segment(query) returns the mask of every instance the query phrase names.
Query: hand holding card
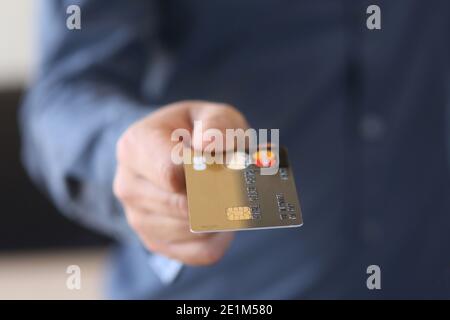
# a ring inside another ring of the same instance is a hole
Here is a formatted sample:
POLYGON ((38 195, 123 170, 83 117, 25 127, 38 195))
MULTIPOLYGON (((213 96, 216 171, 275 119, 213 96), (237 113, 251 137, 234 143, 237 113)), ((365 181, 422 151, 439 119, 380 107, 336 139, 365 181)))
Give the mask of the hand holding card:
POLYGON ((287 152, 285 148, 281 148, 278 156, 272 151, 257 151, 250 154, 243 152, 235 152, 226 164, 206 164, 206 158, 203 163, 194 157, 190 164, 185 164, 185 171, 191 231, 196 232, 210 232, 240 230, 248 230, 272 228, 301 226, 303 222, 293 174, 287 158, 287 152), (268 166, 277 166, 278 170, 273 175, 262 175, 261 169, 268 166))
POLYGON ((193 132, 193 125, 196 120, 202 121, 205 129, 212 127, 222 129, 247 127, 244 117, 234 108, 221 104, 197 101, 186 101, 163 107, 131 125, 121 137, 117 146, 117 166, 114 184, 114 192, 125 210, 126 217, 131 227, 139 237, 144 245, 151 251, 190 265, 207 265, 217 262, 225 253, 233 237, 233 233, 194 234, 190 232, 188 216, 183 166, 175 164, 171 158, 171 153, 176 143, 172 141, 171 135, 174 130, 181 128, 189 132, 193 132))

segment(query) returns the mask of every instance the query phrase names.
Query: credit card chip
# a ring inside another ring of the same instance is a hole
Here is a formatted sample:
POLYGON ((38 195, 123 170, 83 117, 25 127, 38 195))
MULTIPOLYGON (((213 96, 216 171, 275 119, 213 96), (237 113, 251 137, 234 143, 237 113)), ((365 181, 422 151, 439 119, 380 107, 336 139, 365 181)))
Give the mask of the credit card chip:
POLYGON ((226 212, 228 220, 233 220, 231 221, 240 220, 251 220, 252 218, 252 213, 250 207, 246 206, 241 206, 239 207, 231 207, 226 209, 226 212))

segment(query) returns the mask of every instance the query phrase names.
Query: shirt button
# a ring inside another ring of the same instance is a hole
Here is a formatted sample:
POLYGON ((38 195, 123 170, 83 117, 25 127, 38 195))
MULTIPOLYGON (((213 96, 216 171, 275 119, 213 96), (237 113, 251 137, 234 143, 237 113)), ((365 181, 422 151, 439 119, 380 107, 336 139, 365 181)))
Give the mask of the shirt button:
POLYGON ((363 139, 370 141, 376 141, 382 138, 385 132, 386 128, 385 123, 382 118, 374 114, 368 114, 363 117, 360 124, 360 133, 363 139))

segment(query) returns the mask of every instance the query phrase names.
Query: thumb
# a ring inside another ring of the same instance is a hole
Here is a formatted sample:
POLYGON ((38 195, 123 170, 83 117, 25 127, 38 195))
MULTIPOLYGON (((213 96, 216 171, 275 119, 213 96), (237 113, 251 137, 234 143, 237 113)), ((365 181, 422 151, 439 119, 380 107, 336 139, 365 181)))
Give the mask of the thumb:
POLYGON ((222 139, 221 144, 219 143, 224 149, 226 145, 225 137, 227 129, 247 129, 249 126, 243 114, 233 107, 225 104, 205 103, 192 111, 191 117, 193 124, 192 145, 195 150, 201 151, 216 139, 222 139))

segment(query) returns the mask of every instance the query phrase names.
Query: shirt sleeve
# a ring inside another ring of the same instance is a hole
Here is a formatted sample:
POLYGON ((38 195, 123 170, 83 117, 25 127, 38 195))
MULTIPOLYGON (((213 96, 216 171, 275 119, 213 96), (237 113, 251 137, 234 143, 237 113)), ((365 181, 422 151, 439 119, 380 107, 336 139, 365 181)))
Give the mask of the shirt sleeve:
MULTIPOLYGON (((155 108, 142 99, 141 89, 146 71, 146 65, 151 61, 153 48, 158 30, 158 16, 154 1, 144 0, 125 1, 119 0, 41 0, 40 5, 40 28, 37 76, 25 99, 20 115, 23 147, 23 162, 32 179, 47 192, 62 213, 81 223, 123 241, 136 241, 137 237, 127 224, 121 205, 113 195, 112 186, 116 163, 115 156, 115 146, 119 137, 130 124, 151 112, 155 108), (81 30, 69 30, 66 25, 67 9, 71 5, 78 5, 81 10, 81 30)), ((149 253, 149 264, 164 284, 174 280, 181 267, 179 262, 149 253)))
POLYGON ((115 145, 119 136, 131 123, 149 113, 152 109, 141 99, 140 88, 145 69, 144 65, 150 56, 152 43, 156 30, 156 17, 151 7, 152 1, 89 0, 83 1, 44 0, 40 2, 40 26, 37 75, 22 107, 20 117, 23 145, 23 160, 30 175, 47 193, 62 212, 81 223, 117 238, 129 238, 134 236, 127 224, 120 205, 113 195, 112 184, 115 168, 115 145), (66 11, 69 5, 78 5, 81 10, 81 30, 68 30, 66 20, 69 16, 66 11))

